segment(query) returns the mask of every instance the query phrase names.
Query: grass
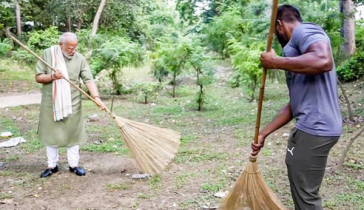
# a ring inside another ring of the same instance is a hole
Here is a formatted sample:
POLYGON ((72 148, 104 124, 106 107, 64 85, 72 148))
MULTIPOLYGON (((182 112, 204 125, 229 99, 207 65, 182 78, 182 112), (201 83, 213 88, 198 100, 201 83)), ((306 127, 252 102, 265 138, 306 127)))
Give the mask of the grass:
POLYGON ((223 189, 226 183, 222 182, 219 182, 215 183, 203 183, 201 186, 201 190, 204 191, 210 192, 214 193, 220 191, 218 190, 223 189))
POLYGON ((9 199, 15 198, 14 197, 12 194, 8 193, 0 193, 0 200, 9 199))
POLYGON ((128 185, 124 183, 121 183, 117 184, 107 184, 106 187, 107 189, 112 190, 127 190, 131 189, 131 186, 128 185))
POLYGON ((153 191, 154 190, 159 190, 163 188, 163 180, 161 175, 154 175, 156 176, 152 176, 150 180, 149 188, 153 191))
POLYGON ((1 127, 1 131, 6 131, 11 132, 13 137, 15 136, 19 136, 20 134, 20 130, 18 126, 16 124, 13 119, 9 117, 10 118, 1 118, 0 121, 1 127))
POLYGON ((38 89, 42 86, 41 85, 35 82, 35 74, 34 70, 27 66, 22 65, 18 65, 18 63, 11 60, 4 59, 0 59, 0 93, 2 92, 6 93, 13 92, 26 92, 33 91, 38 89))
POLYGON ((115 141, 117 140, 110 141, 110 140, 103 143, 89 143, 81 147, 81 150, 90 152, 103 153, 115 153, 119 154, 124 155, 128 153, 128 149, 124 147, 124 142, 123 142, 119 140, 115 141))
POLYGON ((7 163, 15 161, 19 159, 20 159, 21 155, 17 154, 18 155, 10 155, 5 158, 4 161, 5 162, 7 163))
POLYGON ((153 194, 149 193, 138 193, 137 196, 138 199, 149 199, 153 197, 153 194))
POLYGON ((0 176, 5 177, 23 177, 27 176, 27 173, 18 173, 7 171, 0 171, 0 176))

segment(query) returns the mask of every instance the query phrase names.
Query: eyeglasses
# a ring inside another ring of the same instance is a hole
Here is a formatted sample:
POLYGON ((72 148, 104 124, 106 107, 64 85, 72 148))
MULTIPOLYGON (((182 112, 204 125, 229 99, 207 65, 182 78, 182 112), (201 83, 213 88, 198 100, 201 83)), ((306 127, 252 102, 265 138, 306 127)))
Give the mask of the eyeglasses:
POLYGON ((77 47, 69 47, 65 46, 65 49, 69 52, 77 51, 77 47))

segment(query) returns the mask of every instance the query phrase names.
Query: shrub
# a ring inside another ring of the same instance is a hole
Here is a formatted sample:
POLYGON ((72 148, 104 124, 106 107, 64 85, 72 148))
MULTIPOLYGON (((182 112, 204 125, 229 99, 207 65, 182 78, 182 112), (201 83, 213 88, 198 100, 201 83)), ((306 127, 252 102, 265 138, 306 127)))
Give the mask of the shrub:
POLYGON ((144 82, 142 83, 138 83, 136 86, 136 88, 138 92, 139 96, 143 101, 146 105, 150 100, 151 99, 155 98, 159 95, 158 94, 159 89, 160 91, 161 85, 160 83, 144 82))
POLYGON ((10 41, 9 39, 5 39, 1 42, 0 43, 0 57, 5 57, 7 54, 12 48, 11 44, 10 46, 10 41))
POLYGON ((105 42, 98 48, 94 50, 92 55, 91 62, 90 66, 94 76, 103 70, 107 71, 109 76, 113 83, 113 88, 117 95, 120 95, 122 92, 122 85, 120 81, 121 68, 128 66, 134 66, 136 67, 142 64, 144 60, 144 55, 141 47, 137 44, 130 41, 129 39, 115 36, 105 42))
POLYGON ((259 59, 261 54, 264 49, 264 43, 257 42, 251 43, 251 46, 246 46, 239 42, 234 39, 229 40, 229 45, 228 49, 230 50, 232 63, 234 70, 235 70, 234 79, 231 83, 236 87, 242 85, 246 93, 250 96, 248 101, 253 101, 254 99, 256 87, 260 84, 260 79, 262 75, 262 67, 259 59))
POLYGON ((364 76, 364 69, 363 65, 364 61, 364 51, 359 51, 355 53, 353 57, 346 61, 337 69, 337 73, 340 81, 347 82, 353 81, 358 79, 364 76))
POLYGON ((58 27, 52 26, 46 29, 47 30, 41 31, 39 30, 30 32, 29 35, 28 46, 35 50, 43 50, 50 47, 50 46, 58 44, 60 34, 57 28, 58 27))

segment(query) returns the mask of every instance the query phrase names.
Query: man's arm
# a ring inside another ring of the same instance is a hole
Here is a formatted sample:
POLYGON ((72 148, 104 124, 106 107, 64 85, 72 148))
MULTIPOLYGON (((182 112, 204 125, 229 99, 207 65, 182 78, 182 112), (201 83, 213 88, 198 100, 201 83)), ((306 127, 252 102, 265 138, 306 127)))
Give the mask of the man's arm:
POLYGON ((53 82, 54 79, 53 78, 52 74, 39 74, 37 75, 36 76, 36 81, 37 83, 46 84, 53 82))
POLYGON ((270 123, 269 123, 260 131, 258 139, 258 144, 254 144, 253 142, 252 146, 253 152, 251 153, 254 157, 255 156, 259 153, 260 149, 264 146, 264 142, 266 137, 273 132, 277 130, 291 121, 293 117, 292 114, 290 103, 287 104, 287 105, 283 107, 280 111, 270 123))
POLYGON ((89 91, 91 95, 98 104, 98 105, 100 109, 104 109, 106 108, 105 104, 101 101, 98 90, 96 84, 92 81, 86 83, 85 84, 89 91))
POLYGON ((45 74, 43 73, 36 75, 36 81, 37 83, 46 84, 53 82, 53 81, 58 79, 62 79, 63 77, 62 73, 58 70, 56 69, 55 73, 53 74, 45 74))
POLYGON ((271 69, 283 69, 291 72, 305 74, 318 74, 326 72, 332 70, 334 63, 332 57, 330 45, 324 41, 317 41, 310 45, 305 52, 301 55, 297 57, 277 57, 274 51, 267 52, 262 54, 261 59, 262 64, 264 68, 271 69))

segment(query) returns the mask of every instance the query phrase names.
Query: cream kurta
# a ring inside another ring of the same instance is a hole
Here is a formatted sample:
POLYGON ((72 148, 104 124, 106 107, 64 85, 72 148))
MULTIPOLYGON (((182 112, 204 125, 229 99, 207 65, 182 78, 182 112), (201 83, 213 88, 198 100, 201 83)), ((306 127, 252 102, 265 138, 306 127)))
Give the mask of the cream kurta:
MULTIPOLYGON (((82 111, 82 106, 81 93, 71 85, 72 109, 72 114, 66 118, 58 122, 54 122, 52 112, 53 112, 52 103, 52 83, 47 84, 43 84, 42 91, 42 98, 40 110, 40 115, 38 129, 39 140, 46 146, 61 147, 68 147, 81 144, 86 141, 86 135, 84 121, 82 111)), ((67 68, 70 81, 74 84, 79 85, 80 81, 79 82, 80 77, 84 83, 92 81, 92 75, 86 60, 82 55, 76 52, 72 60, 64 57, 67 68)), ((42 73, 47 74, 51 74, 51 70, 38 60, 36 68, 37 75, 42 73)), ((52 64, 50 47, 43 52, 42 57, 48 64, 52 64)))

